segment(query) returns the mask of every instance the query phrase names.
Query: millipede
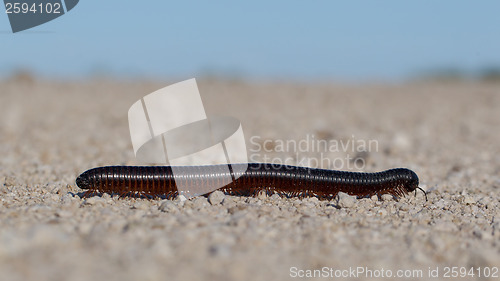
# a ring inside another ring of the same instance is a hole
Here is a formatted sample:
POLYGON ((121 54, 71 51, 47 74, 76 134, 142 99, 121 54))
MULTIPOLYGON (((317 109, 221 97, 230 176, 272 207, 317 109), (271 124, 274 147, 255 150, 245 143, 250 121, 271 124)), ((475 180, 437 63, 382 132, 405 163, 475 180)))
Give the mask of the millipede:
POLYGON ((289 197, 305 197, 314 196, 320 199, 333 199, 340 191, 359 198, 389 194, 399 198, 418 189, 422 191, 427 201, 427 193, 419 187, 419 178, 413 171, 405 168, 397 168, 379 172, 371 173, 341 171, 262 163, 250 163, 245 164, 192 166, 109 166, 93 168, 84 172, 76 178, 76 184, 82 189, 86 189, 84 197, 99 193, 119 194, 121 196, 136 196, 173 198, 179 194, 176 183, 182 182, 184 186, 211 188, 220 190, 230 195, 254 196, 260 192, 264 192, 269 195, 274 194, 289 197), (234 180, 220 188, 222 179, 230 177, 234 180))

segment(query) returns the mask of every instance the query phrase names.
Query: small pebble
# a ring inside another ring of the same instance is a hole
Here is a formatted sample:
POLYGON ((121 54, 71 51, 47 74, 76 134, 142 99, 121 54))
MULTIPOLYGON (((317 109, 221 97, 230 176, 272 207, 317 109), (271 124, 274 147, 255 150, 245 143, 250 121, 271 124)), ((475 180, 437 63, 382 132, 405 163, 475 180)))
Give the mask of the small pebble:
POLYGON ((4 185, 7 187, 19 185, 19 182, 16 177, 12 176, 6 176, 4 179, 4 185))
POLYGON ((273 194, 269 199, 272 201, 277 201, 281 199, 281 196, 277 194, 273 194))
POLYGON ((476 199, 475 201, 474 198, 468 195, 464 195, 461 201, 462 201, 462 203, 467 205, 471 205, 476 203, 476 199))
POLYGON ((185 196, 183 195, 179 195, 172 201, 179 207, 183 207, 187 200, 185 196))
POLYGON ((175 204, 172 201, 168 200, 163 200, 160 205, 158 209, 163 212, 174 213, 179 211, 179 210, 175 204))
POLYGON ((383 217, 387 216, 387 212, 388 213, 386 209, 380 208, 382 209, 377 210, 376 215, 381 216, 379 217, 383 217))
POLYGON ((208 196, 208 200, 211 205, 217 205, 221 204, 224 200, 225 198, 225 194, 221 191, 218 190, 213 192, 208 196))
POLYGON ((341 208, 350 208, 354 206, 356 202, 356 197, 352 196, 349 196, 348 194, 341 192, 339 192, 336 197, 337 197, 336 202, 337 200, 337 206, 341 208))
POLYGON ((393 195, 389 194, 383 194, 381 197, 383 201, 392 201, 393 199, 393 195))
POLYGON ((180 194, 182 195, 178 195, 174 200, 176 202, 183 202, 187 201, 187 199, 184 195, 180 194))
POLYGON ((265 191, 259 191, 259 192, 256 197, 257 198, 260 200, 265 200, 267 197, 267 195, 265 191))
POLYGON ((193 199, 192 203, 194 208, 199 209, 203 208, 204 207, 208 206, 208 202, 206 198, 201 196, 193 199))
POLYGON ((90 198, 85 199, 83 203, 81 204, 86 205, 93 205, 101 203, 101 204, 104 203, 104 199, 103 199, 100 197, 95 196, 90 198))

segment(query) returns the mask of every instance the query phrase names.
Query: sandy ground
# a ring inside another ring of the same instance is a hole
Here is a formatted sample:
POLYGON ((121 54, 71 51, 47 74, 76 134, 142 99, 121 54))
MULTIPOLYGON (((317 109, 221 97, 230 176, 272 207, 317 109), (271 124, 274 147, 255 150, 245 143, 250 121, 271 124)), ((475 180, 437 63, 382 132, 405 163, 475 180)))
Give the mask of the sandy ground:
MULTIPOLYGON (((337 273, 368 280, 385 280, 389 269, 394 278, 400 269, 414 277, 405 280, 429 279, 429 270, 438 274, 437 280, 452 276, 451 267, 458 267, 459 276, 466 269, 468 275, 463 280, 477 279, 479 273, 499 276, 500 258, 500 132, 500 84, 467 82, 419 82, 396 85, 371 84, 361 85, 291 83, 287 82, 263 83, 228 80, 203 80, 198 83, 208 112, 232 115, 241 120, 252 159, 291 159, 300 164, 300 159, 338 159, 355 158, 343 162, 343 170, 356 170, 351 164, 364 162, 363 171, 378 171, 394 167, 409 167, 419 175, 422 187, 428 191, 428 203, 420 192, 397 200, 389 197, 334 201, 319 201, 315 198, 289 199, 275 196, 200 198, 184 202, 177 200, 120 199, 106 195, 84 199, 74 181, 81 172, 96 166, 135 164, 128 128, 127 112, 130 105, 143 96, 172 82, 124 81, 103 80, 60 82, 34 79, 28 75, 0 81, 0 280, 288 280, 303 274, 317 274, 315 280, 333 279, 337 273), (379 147, 365 151, 280 151, 277 140, 301 140, 313 136, 318 139, 345 141, 352 139, 377 141, 379 147)), ((315 165, 327 169, 328 163, 323 162, 315 165)))

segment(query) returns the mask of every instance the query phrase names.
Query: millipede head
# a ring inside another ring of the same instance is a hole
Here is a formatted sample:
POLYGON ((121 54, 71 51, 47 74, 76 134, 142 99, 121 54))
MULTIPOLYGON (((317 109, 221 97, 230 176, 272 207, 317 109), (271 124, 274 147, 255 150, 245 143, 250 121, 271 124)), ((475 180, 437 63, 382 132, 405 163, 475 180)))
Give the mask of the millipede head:
POLYGON ((415 191, 415 195, 416 195, 417 189, 422 191, 424 193, 426 201, 427 201, 427 196, 426 191, 419 187, 419 179, 417 175, 412 171, 407 169, 409 181, 405 184, 405 189, 408 193, 409 192, 415 191))
POLYGON ((406 182, 404 185, 404 187, 405 191, 409 193, 414 191, 418 188, 419 184, 419 179, 417 175, 412 171, 408 169, 404 169, 406 173, 405 177, 406 181, 406 182))
POLYGON ((77 177, 76 181, 75 181, 78 187, 82 189, 91 189, 90 182, 89 178, 86 173, 83 173, 77 177))

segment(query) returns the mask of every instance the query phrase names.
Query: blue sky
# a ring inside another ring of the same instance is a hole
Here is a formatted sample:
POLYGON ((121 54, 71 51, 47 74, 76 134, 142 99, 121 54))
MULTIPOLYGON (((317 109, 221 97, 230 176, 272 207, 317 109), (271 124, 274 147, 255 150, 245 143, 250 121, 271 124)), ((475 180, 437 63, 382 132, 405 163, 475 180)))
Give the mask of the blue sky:
POLYGON ((231 76, 264 79, 310 79, 363 81, 368 80, 401 80, 435 68, 458 68, 473 72, 489 66, 500 66, 500 1, 461 1, 453 0, 431 1, 280 1, 198 1, 125 1, 112 0, 99 1, 82 0, 74 9, 62 17, 24 32, 12 34, 6 13, 0 13, 0 78, 22 68, 44 76, 59 78, 83 78, 102 74, 117 77, 160 78, 187 78, 208 75, 231 76))

